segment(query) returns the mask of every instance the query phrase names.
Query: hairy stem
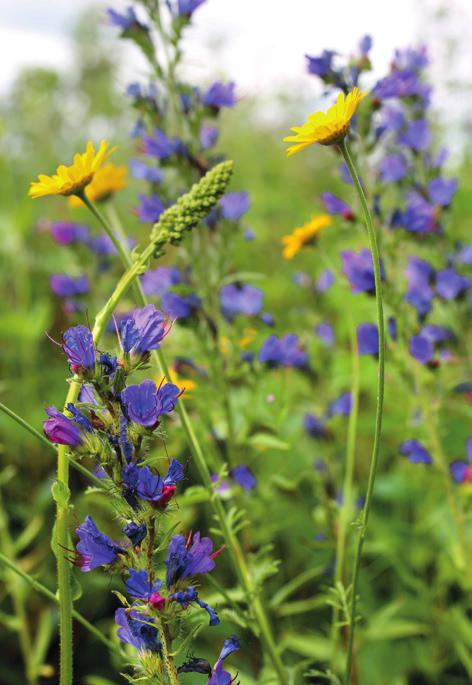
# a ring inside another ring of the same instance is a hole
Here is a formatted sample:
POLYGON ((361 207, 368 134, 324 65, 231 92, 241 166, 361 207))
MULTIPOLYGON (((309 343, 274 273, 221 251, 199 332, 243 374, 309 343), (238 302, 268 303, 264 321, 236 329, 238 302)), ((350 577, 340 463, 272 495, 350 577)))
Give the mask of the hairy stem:
POLYGON ((377 387, 377 401, 373 447, 370 464, 365 503, 363 508, 359 525, 359 532, 355 557, 352 581, 351 613, 350 617, 348 645, 344 681, 345 685, 349 685, 352 666, 357 604, 357 592, 361 560, 373 495, 379 455, 383 411, 384 389, 385 339, 381 276, 381 266, 377 238, 365 194, 359 179, 355 165, 351 157, 345 138, 339 146, 351 176, 362 207, 372 255, 374 274, 379 346, 377 387))

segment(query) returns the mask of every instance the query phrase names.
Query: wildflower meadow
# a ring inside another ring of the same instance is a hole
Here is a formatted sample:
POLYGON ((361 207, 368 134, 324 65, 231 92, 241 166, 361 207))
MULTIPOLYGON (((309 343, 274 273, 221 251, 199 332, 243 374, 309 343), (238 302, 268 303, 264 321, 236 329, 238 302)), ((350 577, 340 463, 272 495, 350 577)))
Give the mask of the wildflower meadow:
POLYGON ((219 0, 139 0, 86 13, 75 28, 75 70, 26 67, 0 99, 2 189, 0 340, 0 685, 302 685, 466 685, 472 682, 472 365, 470 356, 472 296, 472 201, 468 192, 470 140, 463 140, 461 155, 450 155, 444 141, 448 132, 437 115, 428 44, 399 44, 381 73, 371 57, 377 35, 355 35, 342 52, 331 47, 300 56, 312 89, 301 98, 286 92, 270 118, 261 114, 229 74, 207 64, 213 79, 190 79, 185 65, 188 36, 202 7, 219 0), (131 56, 140 62, 122 88, 118 68, 131 56))

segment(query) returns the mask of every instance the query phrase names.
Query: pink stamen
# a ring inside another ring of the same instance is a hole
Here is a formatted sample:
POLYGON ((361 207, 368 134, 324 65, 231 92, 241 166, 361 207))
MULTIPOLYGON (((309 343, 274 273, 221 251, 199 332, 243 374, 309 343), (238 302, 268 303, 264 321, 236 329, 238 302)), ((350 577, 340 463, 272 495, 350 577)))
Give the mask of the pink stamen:
POLYGON ((62 348, 62 344, 58 342, 50 336, 48 332, 46 331, 44 331, 44 332, 48 339, 56 345, 62 348))

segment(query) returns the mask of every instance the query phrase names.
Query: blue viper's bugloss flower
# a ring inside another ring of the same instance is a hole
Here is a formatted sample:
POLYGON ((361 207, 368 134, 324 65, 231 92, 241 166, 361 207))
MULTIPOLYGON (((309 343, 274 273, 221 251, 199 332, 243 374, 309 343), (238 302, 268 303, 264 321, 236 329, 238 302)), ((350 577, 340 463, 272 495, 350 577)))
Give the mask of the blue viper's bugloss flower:
POLYGON ((99 236, 93 237, 87 242, 88 247, 95 253, 99 255, 108 256, 115 255, 117 254, 117 250, 111 239, 108 235, 103 235, 99 236))
POLYGON ((329 433, 326 427, 324 419, 314 414, 310 413, 305 413, 303 421, 303 425, 305 430, 309 435, 315 439, 325 440, 329 437, 329 433))
POLYGON ((161 304, 162 308, 167 315, 172 319, 185 319, 190 317, 197 312, 201 305, 201 299, 194 293, 184 296, 171 292, 166 292, 162 295, 161 304))
POLYGON ((76 564, 82 572, 88 572, 100 566, 113 563, 116 559, 119 553, 123 551, 120 547, 113 542, 110 538, 100 531, 90 516, 87 516, 84 522, 75 530, 80 540, 76 547, 77 551, 79 555, 76 564))
POLYGON ((469 245, 462 247, 457 256, 457 261, 462 264, 469 266, 472 266, 472 245, 469 245))
POLYGON ((177 12, 179 16, 191 16, 194 11, 201 5, 206 1, 204 0, 177 0, 177 12))
POLYGON ((131 173, 134 178, 147 181, 150 183, 161 183, 164 178, 164 172, 158 168, 150 166, 143 161, 138 159, 133 159, 129 161, 129 166, 131 173))
POLYGON ((410 287, 427 287, 431 282, 435 274, 434 268, 426 261, 415 256, 410 256, 409 258, 407 267, 405 273, 410 287))
POLYGON ((381 121, 380 125, 377 129, 377 135, 379 136, 386 132, 392 131, 397 133, 403 127, 405 120, 405 116, 403 111, 401 108, 388 105, 382 108, 381 115, 381 121))
POLYGON ((131 497, 137 496, 141 499, 163 507, 168 504, 174 494, 176 484, 182 480, 185 476, 183 467, 178 460, 173 459, 169 467, 168 472, 164 478, 157 474, 153 474, 150 468, 147 466, 140 467, 135 464, 128 464, 123 471, 123 482, 126 489, 131 497))
POLYGON ((143 570, 137 571, 131 568, 129 570, 129 576, 125 583, 126 592, 132 597, 136 599, 142 599, 149 601, 152 594, 159 591, 162 586, 162 582, 159 578, 153 582, 149 579, 147 570, 143 570))
POLYGON ((244 314, 250 316, 255 316, 261 311, 263 303, 263 293, 261 289, 246 284, 234 283, 224 286, 220 291, 220 303, 222 312, 227 319, 231 320, 238 314, 244 314))
POLYGON ((121 330, 121 339, 123 350, 128 355, 132 350, 135 355, 143 354, 152 350, 157 349, 169 330, 166 323, 166 318, 163 313, 158 310, 151 303, 142 308, 133 311, 130 318, 126 319, 121 330))
POLYGON ((316 291, 320 293, 326 292, 335 282, 335 277, 332 271, 327 269, 321 273, 316 282, 315 287, 316 291))
POLYGON ((78 325, 65 331, 63 338, 63 349, 67 357, 72 370, 75 371, 81 368, 86 369, 92 369, 95 364, 95 350, 93 338, 91 331, 86 327, 82 325, 78 325))
POLYGON ((332 62, 336 52, 329 50, 324 50, 320 56, 314 57, 308 55, 304 55, 307 60, 307 69, 308 73, 324 78, 329 74, 332 68, 332 62))
POLYGON ((248 210, 250 206, 249 196, 247 192, 242 191, 238 192, 227 193, 220 199, 219 204, 221 208, 222 214, 225 219, 235 221, 239 220, 248 210))
POLYGON ((461 295, 466 290, 469 285, 469 280, 458 273, 453 268, 449 268, 436 273, 436 290, 439 296, 446 300, 450 300, 455 299, 461 295))
POLYGON ((435 210, 434 206, 426 200, 418 193, 412 192, 408 194, 406 210, 402 214, 402 223, 407 230, 413 233, 425 234, 435 231, 438 227, 436 219, 435 210))
MULTIPOLYGON (((375 286, 373 262, 371 253, 369 249, 364 248, 358 253, 351 251, 343 251, 341 254, 343 265, 343 272, 347 277, 350 282, 353 293, 358 293, 365 292, 371 294, 375 294, 375 286)), ((382 263, 381 266, 381 277, 384 281, 384 273, 382 263)))
POLYGON ((340 415, 347 416, 350 414, 352 406, 352 398, 350 392, 346 392, 333 401, 329 404, 326 412, 328 417, 330 418, 336 415, 340 415))
POLYGON ((379 81, 375 86, 373 90, 374 97, 382 101, 393 98, 397 98, 415 96, 426 97, 428 94, 428 90, 414 71, 409 69, 406 69, 393 72, 379 81))
POLYGON ((145 122, 140 119, 136 121, 129 134, 131 138, 139 138, 143 137, 146 133, 147 132, 147 128, 145 122))
POLYGON ((347 220, 353 220, 355 216, 353 211, 349 205, 341 199, 329 192, 325 192, 321 194, 321 198, 324 204, 326 210, 329 214, 334 215, 339 215, 343 217, 347 220))
POLYGON ((472 481, 472 468, 471 464, 461 460, 456 460, 450 464, 450 471, 454 481, 459 484, 467 483, 472 481))
POLYGON ((426 119, 419 119, 410 123, 405 131, 398 136, 398 142, 405 145, 415 151, 420 152, 426 150, 430 145, 432 140, 432 136, 429 123, 426 119))
POLYGON ((244 464, 241 464, 236 466, 231 469, 231 475, 238 485, 239 485, 247 492, 255 488, 257 484, 256 479, 252 472, 248 466, 244 464))
POLYGON ((202 97, 202 103, 206 106, 218 110, 224 107, 232 108, 236 104, 235 87, 235 82, 230 82, 226 84, 216 80, 205 92, 202 97))
POLYGON ((381 161, 379 169, 381 181, 385 183, 394 183, 403 179, 407 172, 407 163, 405 157, 400 153, 395 153, 386 156, 381 161))
POLYGON ((369 355, 378 356, 379 350, 379 340, 378 329, 375 324, 364 323, 359 325, 357 328, 357 333, 358 353, 361 355, 369 355))
POLYGON ((123 390, 121 394, 121 401, 128 417, 132 421, 144 427, 150 428, 156 425, 161 415, 169 413, 174 409, 181 390, 175 385, 170 383, 166 383, 157 388, 154 382, 147 380, 138 385, 130 385, 123 390))
POLYGON ((421 330, 421 334, 429 339, 434 344, 441 343, 451 339, 453 336, 451 330, 442 326, 434 324, 429 324, 424 326, 421 330))
POLYGON ((434 353, 434 346, 431 340, 426 336, 419 334, 420 335, 411 336, 409 343, 410 354, 422 364, 428 364, 433 359, 434 353))
POLYGON ((191 537, 187 540, 181 535, 174 536, 171 540, 168 551, 166 563, 166 584, 168 589, 172 588, 179 580, 183 580, 198 574, 205 574, 211 572, 215 567, 213 548, 213 543, 209 537, 200 538, 200 532, 195 532, 192 539, 191 537), (190 548, 190 541, 192 544, 190 548))
POLYGON ((359 43, 359 50, 362 55, 367 55, 370 51, 372 47, 373 43, 372 37, 370 35, 366 35, 364 36, 363 36, 359 43))
POLYGON ((137 524, 133 522, 129 522, 123 527, 122 531, 130 540, 134 546, 139 545, 145 538, 147 533, 147 529, 146 524, 137 524))
POLYGON ((112 8, 107 8, 106 12, 108 16, 110 24, 111 24, 125 31, 133 27, 134 26, 146 31, 149 30, 147 26, 139 22, 133 7, 129 6, 127 9, 125 14, 121 14, 112 8))
POLYGON ((218 625, 220 622, 219 618, 215 610, 205 602, 199 598, 197 590, 193 586, 189 586, 186 590, 175 592, 169 598, 178 603, 185 608, 191 603, 193 602, 197 604, 202 608, 206 610, 210 618, 209 625, 212 626, 218 625))
POLYGON ((144 153, 148 156, 160 159, 165 159, 172 155, 176 150, 178 140, 168 138, 164 132, 158 128, 155 128, 152 136, 144 136, 142 140, 144 153))
POLYGON ((424 45, 414 48, 396 49, 394 55, 393 66, 398 69, 411 69, 416 71, 420 71, 426 67, 429 63, 429 59, 426 46, 424 45))
POLYGON ((57 297, 73 297, 87 293, 89 289, 89 282, 87 276, 83 275, 75 278, 64 273, 58 273, 51 276, 49 280, 49 284, 52 291, 57 297))
POLYGON ((205 150, 212 148, 216 144, 219 135, 219 131, 217 127, 209 126, 202 126, 199 136, 201 148, 205 150))
POLYGON ((139 194, 139 205, 136 211, 139 219, 143 223, 156 223, 164 210, 164 205, 157 194, 154 193, 149 196, 143 194, 139 194))
POLYGON ((182 282, 182 275, 177 267, 164 267, 160 266, 153 270, 146 271, 141 278, 141 282, 144 293, 148 295, 156 295, 161 296, 172 287, 182 282))
POLYGON ((298 336, 294 334, 286 334, 280 339, 275 335, 271 335, 265 340, 259 353, 259 362, 266 363, 272 366, 292 366, 298 368, 306 367, 308 360, 307 353, 300 345, 298 336))
POLYGON ((51 236, 55 242, 61 245, 71 245, 79 242, 83 243, 87 241, 89 234, 88 228, 86 226, 70 222, 55 222, 50 225, 51 236))
POLYGON ((78 425, 86 431, 90 433, 93 429, 92 425, 88 417, 84 414, 73 404, 69 402, 66 406, 67 410, 71 413, 74 421, 78 425))
POLYGON ((234 634, 231 637, 225 640, 224 644, 209 680, 207 681, 206 685, 231 685, 232 681, 230 673, 223 671, 223 664, 225 659, 240 648, 240 643, 238 639, 234 634))
POLYGON ((82 434, 79 426, 71 419, 60 412, 54 407, 49 407, 45 409, 49 418, 43 422, 43 429, 46 436, 52 443, 67 445, 71 447, 78 447, 82 442, 82 434))
POLYGON ((130 644, 140 652, 146 651, 157 652, 161 651, 161 644, 158 638, 158 630, 152 625, 155 619, 135 610, 128 610, 124 608, 120 608, 115 611, 115 622, 119 627, 117 633, 120 640, 126 644, 130 644))
POLYGON ((408 458, 411 463, 416 464, 421 463, 428 464, 432 463, 432 457, 423 445, 417 439, 411 439, 403 442, 400 446, 400 453, 408 458))
POLYGON ((332 347, 335 341, 335 336, 334 331, 331 325, 327 322, 323 322, 315 326, 314 330, 316 335, 322 340, 327 347, 332 347))
POLYGON ((431 201, 435 204, 443 206, 447 206, 450 204, 458 186, 458 182, 456 178, 449 179, 445 179, 441 177, 437 177, 429 182, 428 187, 428 194, 431 201))

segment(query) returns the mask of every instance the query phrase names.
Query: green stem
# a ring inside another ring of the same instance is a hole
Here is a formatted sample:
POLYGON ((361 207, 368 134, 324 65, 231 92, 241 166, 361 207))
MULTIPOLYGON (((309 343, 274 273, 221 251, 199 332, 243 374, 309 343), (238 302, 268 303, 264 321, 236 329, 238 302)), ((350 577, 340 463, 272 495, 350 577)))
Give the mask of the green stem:
MULTIPOLYGON (((0 561, 8 568, 23 579, 32 587, 41 594, 56 604, 60 604, 60 598, 55 595, 51 590, 22 570, 10 559, 0 551, 0 561)), ((121 655, 119 648, 111 641, 102 634, 99 630, 77 611, 73 609, 72 615, 77 621, 100 641, 109 649, 119 655, 121 655)))
MULTIPOLYGON (((343 498, 339 521, 339 528, 337 533, 334 584, 336 590, 340 583, 344 583, 346 542, 348 521, 352 511, 353 493, 353 483, 355 458, 359 400, 360 372, 360 366, 355 325, 351 314, 350 319, 351 366, 352 370, 351 389, 352 404, 348 427, 345 471, 343 485, 343 498)), ((332 658, 332 669, 336 658, 338 638, 339 605, 335 603, 333 609, 330 641, 333 649, 332 658)))
MULTIPOLYGON (((43 435, 35 428, 25 420, 4 404, 0 402, 0 410, 11 418, 33 435, 45 445, 56 453, 56 447, 43 435)), ((89 479, 96 485, 103 487, 103 481, 96 477, 87 469, 69 455, 68 454, 69 461, 72 467, 89 479)))
POLYGON ((159 633, 162 650, 162 658, 168 678, 169 685, 179 685, 179 678, 171 651, 171 640, 168 629, 159 619, 155 619, 159 633))
POLYGON ((352 579, 351 611, 345 675, 344 680, 345 685, 349 685, 352 666, 357 604, 357 593, 361 559, 372 501, 379 455, 383 408, 384 390, 385 339, 380 260, 377 238, 365 194, 359 179, 355 165, 351 157, 345 138, 339 146, 351 176, 362 207, 372 255, 374 275, 379 343, 378 374, 377 385, 377 402, 373 448, 370 464, 365 503, 362 511, 352 579))
MULTIPOLYGON (((276 646, 271 627, 263 604, 258 594, 242 549, 237 538, 230 529, 228 525, 225 510, 220 500, 216 497, 212 497, 211 501, 214 513, 219 523, 233 563, 236 574, 245 591, 248 604, 252 609, 253 613, 261 634, 261 639, 268 653, 281 685, 285 685, 287 681, 287 675, 276 646)), ((118 283, 112 295, 104 307, 96 317, 93 335, 96 342, 115 308, 116 304, 126 292, 153 255, 154 247, 151 243, 135 262, 131 261, 130 255, 124 250, 119 253, 126 271, 118 283)), ((202 482, 209 491, 213 493, 213 486, 203 450, 197 437, 183 402, 177 402, 177 409, 185 435, 202 482)), ((153 356, 163 376, 169 377, 169 370, 162 349, 153 350, 153 356)), ((148 301, 142 290, 139 281, 135 281, 141 307, 146 306, 148 301)), ((106 226, 107 234, 111 232, 110 228, 106 226)))

